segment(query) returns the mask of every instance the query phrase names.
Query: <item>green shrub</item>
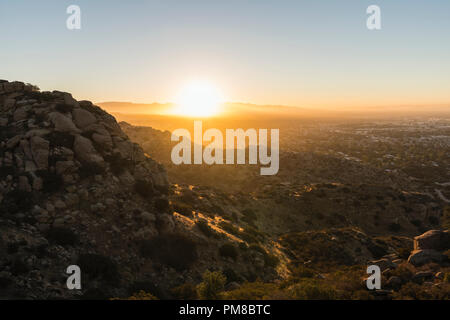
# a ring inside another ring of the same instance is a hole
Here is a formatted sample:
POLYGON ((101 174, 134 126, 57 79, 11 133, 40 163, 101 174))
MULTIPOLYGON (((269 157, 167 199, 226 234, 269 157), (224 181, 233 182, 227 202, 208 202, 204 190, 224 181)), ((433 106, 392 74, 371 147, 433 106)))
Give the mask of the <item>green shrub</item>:
POLYGON ((336 290, 332 287, 323 282, 310 279, 300 281, 300 283, 296 285, 291 288, 292 297, 297 300, 329 300, 336 299, 337 295, 336 290))
POLYGON ((265 299, 271 296, 277 289, 276 285, 271 283, 265 283, 258 281, 254 282, 247 282, 241 285, 241 287, 235 290, 230 291, 225 293, 225 298, 233 300, 260 300, 265 299))
POLYGON ((141 241, 140 250, 143 257, 152 259, 161 263, 172 267, 178 271, 181 271, 189 268, 198 258, 197 251, 197 246, 195 242, 185 236, 178 234, 169 234, 165 235, 160 235, 148 240, 141 241))
POLYGON ((163 289, 155 283, 155 281, 149 279, 145 279, 143 280, 139 280, 132 283, 127 289, 127 291, 129 295, 133 295, 134 293, 143 291, 144 292, 151 292, 156 296, 162 299, 166 299, 168 298, 166 293, 164 289, 163 289))
POLYGON ((47 233, 46 237, 49 242, 55 244, 63 246, 72 246, 78 243, 79 242, 79 238, 71 229, 63 227, 52 227, 47 233))
POLYGON ((238 256, 238 251, 234 245, 230 243, 228 243, 223 245, 219 248, 219 252, 220 256, 227 258, 228 257, 234 259, 232 260, 236 260, 238 256))
POLYGON ((198 297, 203 300, 217 300, 222 298, 222 292, 224 288, 226 281, 226 277, 222 273, 218 271, 214 272, 206 271, 203 275, 203 282, 197 286, 198 297))
POLYGON ((124 299, 120 298, 113 298, 110 300, 137 300, 141 301, 150 300, 159 300, 159 299, 150 293, 146 292, 141 290, 141 291, 134 293, 129 297, 124 299))

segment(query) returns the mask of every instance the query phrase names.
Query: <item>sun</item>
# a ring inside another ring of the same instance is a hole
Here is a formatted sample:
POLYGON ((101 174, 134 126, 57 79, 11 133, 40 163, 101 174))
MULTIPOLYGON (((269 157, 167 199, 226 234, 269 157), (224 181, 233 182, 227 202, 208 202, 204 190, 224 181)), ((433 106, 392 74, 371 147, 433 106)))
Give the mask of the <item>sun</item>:
POLYGON ((196 81, 189 84, 182 88, 176 97, 175 103, 174 114, 192 117, 208 117, 216 115, 219 113, 224 101, 221 93, 213 84, 203 81, 196 81))

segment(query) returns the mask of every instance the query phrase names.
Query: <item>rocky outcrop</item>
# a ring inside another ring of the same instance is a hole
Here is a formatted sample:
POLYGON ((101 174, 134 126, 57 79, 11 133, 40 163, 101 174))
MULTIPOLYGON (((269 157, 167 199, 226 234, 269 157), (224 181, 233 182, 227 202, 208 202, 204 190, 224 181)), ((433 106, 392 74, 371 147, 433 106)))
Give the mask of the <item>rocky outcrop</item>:
POLYGON ((423 234, 414 238, 414 249, 408 259, 408 262, 415 266, 420 266, 431 262, 440 263, 446 260, 446 256, 442 252, 450 248, 450 234, 449 230, 441 231, 443 230, 431 230, 423 234))
POLYGON ((439 263, 443 262, 445 256, 441 253, 435 250, 429 249, 425 249, 423 250, 415 250, 411 252, 411 254, 408 259, 408 262, 415 266, 421 266, 432 262, 439 263))
POLYGON ((104 160, 94 147, 90 139, 86 138, 82 136, 76 136, 74 142, 73 150, 78 160, 83 163, 90 164, 95 164, 102 165, 104 162, 104 160))
POLYGON ((76 108, 73 112, 74 121, 77 127, 83 129, 95 123, 96 119, 94 115, 93 115, 89 112, 85 110, 80 108, 76 108))
POLYGON ((450 231, 448 230, 444 231, 440 230, 430 230, 423 234, 414 238, 414 249, 417 250, 431 249, 433 250, 442 251, 450 249, 450 231))
POLYGON ((53 123, 54 126, 56 131, 75 133, 79 133, 82 131, 81 130, 77 128, 69 117, 64 115, 59 112, 51 112, 48 116, 49 120, 53 123))
MULTIPOLYGON (((131 142, 112 116, 88 101, 77 101, 68 93, 56 91, 50 92, 40 92, 36 87, 19 82, 0 81, 0 248, 3 243, 13 249, 0 253, 0 298, 74 298, 77 293, 66 289, 64 280, 56 286, 55 282, 70 264, 74 264, 84 252, 100 256, 100 260, 112 268, 117 277, 129 267, 138 276, 141 268, 146 262, 140 257, 136 245, 137 241, 157 236, 161 233, 173 232, 175 227, 170 215, 157 209, 154 204, 158 199, 167 199, 169 184, 165 169, 143 152, 139 145, 131 142), (121 265, 118 272, 114 265, 121 265), (128 183, 122 183, 125 176, 128 183)), ((86 283, 86 291, 95 286, 107 287, 109 297, 125 294, 124 289, 116 287, 104 279, 94 277, 92 282, 86 283)))
POLYGON ((145 156, 141 148, 130 141, 126 135, 121 130, 114 118, 88 101, 77 101, 68 93, 55 91, 51 92, 38 92, 35 87, 18 82, 8 82, 2 81, 0 85, 0 99, 2 134, 2 145, 8 150, 1 155, 0 162, 1 167, 14 167, 19 172, 26 172, 31 173, 42 170, 62 174, 71 172, 73 179, 66 179, 74 182, 79 181, 83 171, 93 165, 104 168, 108 172, 116 171, 115 175, 120 176, 120 171, 138 172, 134 178, 148 179, 152 185, 158 186, 162 190, 168 188, 168 179, 163 167, 155 165, 153 161, 145 156))

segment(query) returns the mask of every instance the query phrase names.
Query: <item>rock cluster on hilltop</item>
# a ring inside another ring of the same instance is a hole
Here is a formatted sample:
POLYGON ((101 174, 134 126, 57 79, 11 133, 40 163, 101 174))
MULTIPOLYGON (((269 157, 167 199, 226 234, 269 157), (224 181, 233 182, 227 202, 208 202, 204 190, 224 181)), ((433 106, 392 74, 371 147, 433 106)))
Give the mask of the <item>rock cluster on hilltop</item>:
MULTIPOLYGON (((0 297, 25 297, 36 298, 65 297, 77 294, 64 289, 64 272, 68 265, 81 262, 83 254, 90 254, 100 259, 98 263, 105 268, 124 263, 131 268, 138 268, 142 261, 136 254, 136 250, 128 250, 137 240, 173 230, 174 223, 170 215, 165 214, 164 203, 168 203, 167 196, 169 185, 165 169, 147 155, 123 133, 113 116, 88 101, 77 101, 68 93, 55 91, 51 92, 39 92, 36 87, 19 82, 0 81, 0 297)), ((96 259, 84 259, 85 264, 96 259)), ((99 275, 94 274, 88 275, 96 279, 99 275)), ((95 271, 98 265, 90 268, 95 271)))
POLYGON ((124 184, 130 184, 138 180, 145 180, 157 189, 163 189, 168 187, 167 177, 163 169, 145 155, 138 145, 131 142, 122 131, 113 117, 88 101, 77 101, 68 93, 54 91, 41 93, 34 91, 32 86, 17 82, 2 82, 0 86, 0 100, 1 104, 0 124, 2 128, 2 150, 1 163, 3 171, 14 167, 14 173, 11 177, 19 181, 11 181, 11 186, 19 182, 20 189, 40 191, 43 187, 43 171, 60 175, 64 183, 76 183, 84 171, 119 171, 117 176, 124 184))

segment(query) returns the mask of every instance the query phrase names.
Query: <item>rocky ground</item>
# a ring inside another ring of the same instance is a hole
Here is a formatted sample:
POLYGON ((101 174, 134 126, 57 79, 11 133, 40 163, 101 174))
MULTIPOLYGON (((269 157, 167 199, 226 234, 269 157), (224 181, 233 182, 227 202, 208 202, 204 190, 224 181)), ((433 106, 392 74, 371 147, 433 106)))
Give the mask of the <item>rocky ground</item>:
MULTIPOLYGON (((308 152, 293 153, 283 149, 280 156, 280 173, 274 177, 261 177, 258 173, 258 168, 250 166, 176 166, 170 163, 170 133, 147 127, 137 127, 121 121, 120 126, 132 140, 140 144, 146 152, 156 155, 167 168, 169 179, 176 187, 176 192, 168 196, 175 209, 181 212, 187 209, 199 215, 211 215, 210 226, 223 229, 245 242, 261 246, 279 258, 278 272, 285 279, 295 278, 299 268, 307 268, 319 278, 326 275, 329 280, 344 281, 333 277, 333 272, 342 272, 346 268, 356 268, 356 272, 346 270, 356 279, 365 279, 365 268, 371 264, 380 264, 384 272, 383 282, 389 290, 379 292, 381 298, 415 298, 410 294, 399 294, 400 287, 391 285, 396 278, 387 278, 390 274, 402 273, 405 289, 426 283, 426 288, 416 288, 418 292, 437 291, 437 297, 448 297, 448 287, 443 279, 448 269, 448 251, 441 249, 440 254, 414 251, 414 237, 431 229, 446 229, 450 221, 450 212, 443 202, 422 190, 421 186, 401 174, 392 174, 380 169, 345 160, 308 152), (433 277, 419 280, 414 274, 428 271, 433 277), (424 261, 417 263, 420 257, 426 257, 424 261)), ((358 280, 355 286, 346 290, 360 293, 366 288, 358 280)), ((421 298, 431 298, 431 296, 417 294, 421 298)), ((355 298, 355 296, 340 295, 345 298, 355 298)), ((369 298, 363 294, 358 298, 369 298)), ((426 232, 422 237, 429 236, 426 232)), ((431 234, 440 232, 435 230, 431 234)))

